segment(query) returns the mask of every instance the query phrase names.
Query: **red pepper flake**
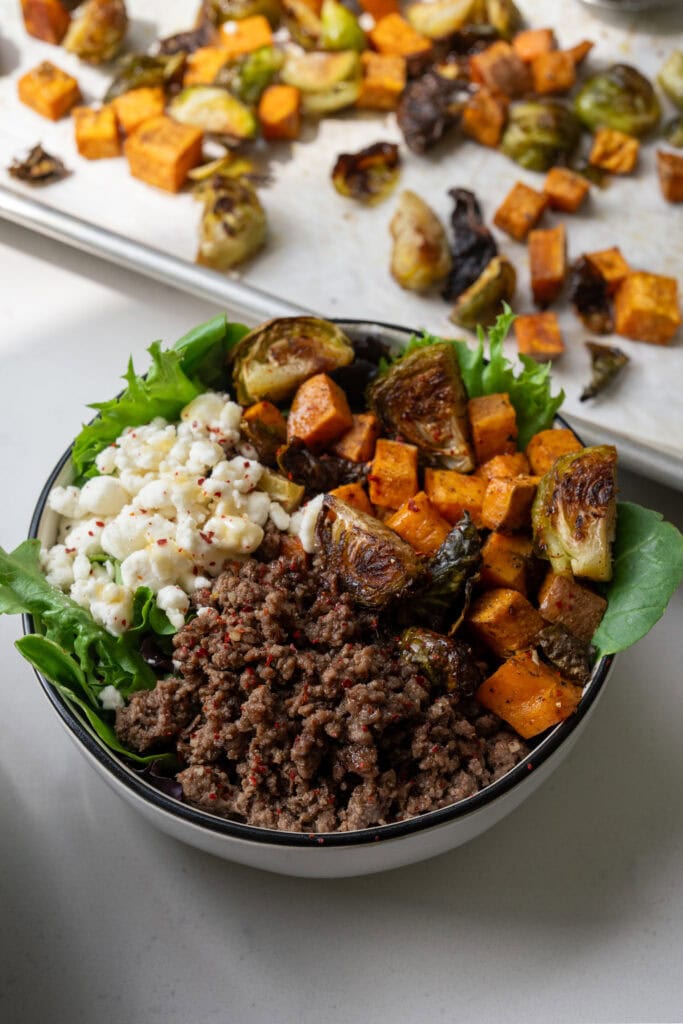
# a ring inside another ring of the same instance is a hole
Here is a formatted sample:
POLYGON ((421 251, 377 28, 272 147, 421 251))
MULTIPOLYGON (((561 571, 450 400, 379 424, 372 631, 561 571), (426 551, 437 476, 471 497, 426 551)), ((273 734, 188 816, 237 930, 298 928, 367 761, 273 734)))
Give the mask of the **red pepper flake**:
POLYGON ((215 498, 219 498, 222 496, 222 492, 221 491, 217 491, 213 493, 215 498))
POLYGON ((431 750, 432 753, 437 753, 439 749, 439 745, 437 744, 432 747, 431 750))
POLYGON ((210 800, 215 800, 217 795, 216 795, 215 791, 214 793, 210 793, 208 796, 210 800))
POLYGON ((162 538, 157 540, 157 542, 156 542, 158 546, 164 546, 168 543, 168 539, 162 538))
POLYGON ((127 626, 127 621, 126 619, 122 619, 121 622, 122 625, 125 629, 127 626))
POLYGON ((88 531, 88 536, 93 537, 94 537, 94 532, 92 531, 88 531))
POLYGON ((250 468, 250 464, 249 461, 244 461, 243 465, 245 469, 246 468, 250 468))
POLYGON ((273 659, 273 655, 269 653, 266 658, 266 666, 269 667, 272 665, 273 659))
POLYGON ((407 501, 408 508, 411 512, 416 513, 420 510, 417 505, 412 498, 407 501))
POLYGON ((200 478, 198 478, 197 483, 200 486, 204 484, 205 480, 204 476, 200 478))
POLYGON ((532 771, 534 766, 533 765, 532 763, 527 763, 527 765, 526 766, 528 771, 532 771))
POLYGON ((102 521, 96 521, 95 525, 100 528, 104 528, 105 527, 105 523, 102 521))
POLYGON ((342 684, 341 684, 343 688, 347 689, 353 686, 354 685, 353 681, 350 678, 346 678, 342 680, 342 684))
POLYGON ((208 652, 202 647, 201 647, 197 649, 197 656, 200 657, 206 657, 208 656, 208 652))
POLYGON ((68 554, 74 553, 76 550, 76 548, 65 548, 65 552, 68 554))

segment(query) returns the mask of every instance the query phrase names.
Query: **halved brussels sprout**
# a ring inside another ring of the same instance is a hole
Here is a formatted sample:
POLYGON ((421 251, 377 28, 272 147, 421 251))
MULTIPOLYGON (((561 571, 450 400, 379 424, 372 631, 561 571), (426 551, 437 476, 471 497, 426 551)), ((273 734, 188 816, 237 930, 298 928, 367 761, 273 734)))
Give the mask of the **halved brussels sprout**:
POLYGON ((589 341, 585 343, 591 359, 591 383, 585 387, 580 397, 580 401, 585 401, 594 397, 604 390, 620 373, 629 361, 629 356, 616 346, 610 346, 589 341))
POLYGON ((444 341, 419 349, 394 363, 386 374, 375 379, 369 389, 369 403, 387 432, 417 446, 429 464, 467 472, 475 467, 470 441, 467 414, 467 396, 454 346, 444 341))
POLYGON ((63 179, 71 173, 61 159, 51 155, 39 144, 32 148, 24 159, 16 158, 8 168, 8 173, 14 178, 32 185, 47 185, 63 179))
POLYGON ((570 282, 570 298, 575 312, 587 329, 598 334, 612 333, 614 323, 605 279, 588 259, 582 256, 572 266, 570 282))
POLYGON ((469 646, 462 642, 421 627, 411 627, 402 634, 399 643, 404 659, 408 660, 425 675, 434 686, 443 688, 452 693, 456 692, 466 697, 472 696, 483 680, 483 676, 469 646))
POLYGON ((351 50, 332 53, 315 52, 296 55, 288 55, 281 73, 282 80, 287 84, 297 87, 302 92, 302 109, 305 114, 319 116, 341 109, 354 103, 360 93, 360 62, 358 52, 351 50))
POLYGON ((408 83, 399 100, 397 111, 397 121, 409 148, 414 152, 422 154, 439 142, 449 130, 457 124, 470 94, 468 84, 459 77, 459 65, 440 65, 438 69, 431 68, 420 77, 408 83), (450 77, 448 70, 455 67, 455 78, 450 77))
POLYGON ((430 560, 425 573, 414 589, 410 603, 410 614, 432 624, 443 624, 449 635, 453 635, 461 625, 470 603, 474 586, 478 579, 481 560, 481 543, 479 533, 466 512, 462 518, 453 528, 430 560))
POLYGON ((87 0, 71 23, 63 42, 64 47, 83 61, 94 64, 100 64, 112 59, 120 49, 128 29, 128 18, 124 0, 87 0))
POLYGON ((325 559, 330 568, 338 574, 343 584, 357 603, 367 607, 378 608, 385 606, 393 599, 405 592, 421 573, 422 566, 413 548, 379 520, 330 495, 326 494, 317 522, 316 532, 325 559))
POLYGON ((283 421, 282 426, 267 422, 263 419, 247 419, 243 418, 240 429, 243 437, 255 450, 259 462, 263 465, 273 467, 277 466, 277 455, 279 451, 286 443, 286 428, 283 421))
POLYGON ((430 207, 414 192, 407 190, 401 194, 389 227, 393 242, 390 267, 392 275, 401 287, 415 291, 426 291, 441 282, 450 272, 452 261, 446 233, 439 219, 430 207))
POLYGON ((326 320, 310 316, 273 319, 261 325, 249 333, 233 351, 234 360, 233 379, 239 403, 245 404, 267 399, 276 403, 289 398, 303 381, 320 372, 328 372, 353 361, 354 351, 351 342, 340 328, 326 320))
POLYGON ((414 29, 423 36, 433 40, 439 40, 447 37, 463 27, 469 20, 474 7, 474 0, 432 0, 432 2, 424 2, 412 4, 406 11, 406 17, 414 29))
POLYGON ((581 126, 571 107, 559 98, 542 99, 514 104, 510 111, 507 125, 501 141, 501 149, 509 157, 529 170, 546 171, 556 164, 561 163, 573 153, 580 138, 581 126))
POLYGON ((278 26, 281 15, 281 8, 279 0, 202 0, 197 20, 199 25, 208 21, 212 25, 219 26, 227 21, 238 20, 258 15, 262 15, 267 18, 273 28, 278 26))
POLYGON ((366 45, 365 35, 355 15, 350 10, 337 0, 323 0, 321 15, 322 34, 321 39, 322 46, 327 50, 335 51, 342 50, 353 50, 360 51, 365 49, 366 45))
POLYGON ((170 55, 127 54, 118 62, 115 76, 104 97, 106 103, 130 90, 142 87, 151 87, 160 86, 165 87, 170 83, 181 79, 187 56, 183 51, 170 55))
POLYGON ((356 153, 340 154, 332 171, 332 181, 336 190, 342 195, 369 204, 373 204, 382 200, 392 191, 398 179, 400 163, 398 145, 381 142, 372 145, 356 153))
POLYGON ((214 85, 226 88, 241 101, 249 105, 257 104, 263 92, 284 64, 284 54, 274 47, 264 46, 234 61, 227 63, 219 72, 214 81, 214 85))
POLYGON ((486 22, 494 28, 498 36, 506 40, 511 39, 522 23, 521 13, 512 0, 485 0, 485 14, 486 22))
POLYGON ((658 73, 657 79, 662 89, 675 106, 683 111, 683 50, 677 50, 672 52, 658 73))
POLYGON ((616 518, 616 449, 608 444, 579 450, 560 457, 540 482, 532 510, 532 523, 535 546, 539 554, 548 559, 555 574, 574 575, 597 581, 610 581, 612 573, 611 546, 615 536, 616 518))
POLYGON ((194 192, 196 197, 202 198, 205 181, 209 183, 209 188, 214 188, 211 179, 227 177, 241 178, 245 177, 253 181, 259 177, 259 172, 254 162, 246 157, 234 152, 229 152, 224 156, 217 158, 190 170, 187 177, 195 183, 194 192))
POLYGON ((306 50, 316 50, 322 47, 323 29, 321 19, 314 9, 304 0, 282 0, 283 17, 284 23, 294 41, 306 50))
POLYGON ((257 120, 249 108, 224 88, 213 86, 196 85, 184 88, 170 103, 168 109, 170 116, 179 122, 199 128, 208 133, 224 136, 241 141, 255 137, 257 130, 257 120))
POLYGON ((661 114, 660 104, 652 85, 642 73, 630 65, 616 64, 593 76, 585 82, 575 99, 575 110, 582 123, 591 129, 607 127, 635 136, 640 136, 654 129, 659 122, 661 114))
POLYGON ((309 497, 330 491, 344 484, 352 483, 364 479, 367 474, 367 464, 352 462, 346 459, 326 454, 320 455, 312 453, 301 439, 293 438, 291 442, 277 450, 277 464, 282 473, 290 480, 302 486, 309 497))
POLYGON ((246 178, 215 177, 202 184, 200 195, 205 204, 200 224, 197 262, 220 271, 226 271, 242 263, 256 253, 264 244, 267 232, 267 225, 265 212, 252 185, 246 178))
POLYGON ((492 326, 497 318, 503 311, 503 302, 511 303, 516 289, 516 272, 514 267, 505 257, 495 256, 476 281, 460 295, 451 314, 451 320, 460 326, 473 330, 478 326, 492 326))
POLYGON ((303 499, 305 491, 304 487, 286 479, 283 475, 266 468, 259 479, 258 489, 264 491, 275 501, 282 505, 288 513, 294 512, 303 499))

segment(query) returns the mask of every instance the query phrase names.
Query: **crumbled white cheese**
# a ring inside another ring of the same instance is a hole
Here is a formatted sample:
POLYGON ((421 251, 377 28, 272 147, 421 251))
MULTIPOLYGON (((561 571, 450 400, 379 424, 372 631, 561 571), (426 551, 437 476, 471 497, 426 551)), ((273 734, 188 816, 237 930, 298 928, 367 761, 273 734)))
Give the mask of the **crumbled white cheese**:
POLYGON ((324 495, 320 494, 312 499, 290 517, 289 533, 299 537, 305 552, 312 553, 317 549, 316 525, 321 509, 324 495))
POLYGON ((165 612, 170 622, 176 629, 180 629, 185 621, 185 616, 189 608, 189 598, 179 586, 175 585, 169 585, 158 591, 157 598, 157 604, 160 609, 165 612))
POLYGON ((118 690, 112 685, 107 685, 100 691, 99 698, 103 708, 107 710, 115 710, 124 706, 124 699, 118 690))

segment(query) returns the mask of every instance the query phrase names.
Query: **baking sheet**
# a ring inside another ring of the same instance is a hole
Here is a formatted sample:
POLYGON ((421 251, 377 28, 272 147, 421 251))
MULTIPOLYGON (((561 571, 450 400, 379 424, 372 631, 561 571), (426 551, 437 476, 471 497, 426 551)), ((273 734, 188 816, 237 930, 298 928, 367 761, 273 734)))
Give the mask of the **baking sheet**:
MULTIPOLYGON (((17 102, 16 78, 40 60, 50 59, 77 76, 87 103, 102 97, 112 72, 85 66, 63 50, 29 38, 22 27, 17 0, 0 0, 0 180, 3 184, 0 211, 15 220, 224 304, 244 318, 261 319, 265 308, 278 315, 300 307, 326 315, 383 320, 448 335, 464 333, 448 320, 449 307, 437 296, 425 298, 400 290, 388 273, 390 242, 387 227, 395 202, 391 199, 372 209, 360 208, 336 194, 328 178, 337 155, 380 140, 401 141, 393 115, 346 113, 307 127, 303 141, 268 149, 271 183, 260 192, 271 228, 268 246, 241 274, 222 276, 193 265, 199 209, 190 195, 170 196, 129 177, 124 160, 87 161, 77 156, 70 119, 52 124, 17 102), (38 191, 14 182, 3 171, 10 161, 38 141, 62 157, 75 173, 63 182, 38 191)), ((568 397, 563 411, 588 441, 615 440, 627 465, 683 488, 683 440, 682 419, 683 353, 681 334, 667 348, 613 338, 633 359, 616 388, 586 404, 577 400, 590 371, 583 343, 586 333, 566 305, 557 307, 568 349, 552 373, 568 397)), ((655 144, 644 145, 637 175, 613 181, 606 190, 594 189, 585 212, 566 217, 570 256, 618 244, 631 266, 683 278, 683 212, 661 198, 654 168, 655 144)), ((589 37, 598 44, 589 59, 594 67, 617 60, 631 61, 652 76, 672 49, 683 46, 683 4, 672 10, 627 18, 601 17, 579 3, 563 4, 564 27, 560 27, 555 0, 528 0, 519 4, 532 25, 555 25, 561 46, 589 37)), ((520 168, 500 154, 455 137, 421 159, 404 150, 401 187, 418 191, 446 221, 450 212, 449 188, 472 187, 480 198, 487 221, 517 179, 539 188, 542 177, 520 168)), ((146 48, 159 36, 187 27, 193 20, 198 0, 128 0, 132 19, 131 48, 146 48)), ((497 232, 501 249, 515 264, 518 271, 517 312, 532 311, 525 247, 497 232)), ((554 214, 545 223, 559 222, 554 214)))

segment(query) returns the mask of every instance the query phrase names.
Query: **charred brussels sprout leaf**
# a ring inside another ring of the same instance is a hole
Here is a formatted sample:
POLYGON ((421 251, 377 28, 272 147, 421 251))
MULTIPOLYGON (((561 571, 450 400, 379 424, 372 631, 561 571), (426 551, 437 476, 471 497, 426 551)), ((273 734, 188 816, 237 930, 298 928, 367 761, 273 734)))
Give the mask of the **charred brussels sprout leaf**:
POLYGON ((366 43, 365 35, 355 15, 346 7, 336 0, 324 0, 321 11, 321 22, 322 30, 321 41, 324 49, 333 51, 338 50, 355 50, 360 51, 365 49, 366 43))
POLYGON ((215 42, 217 35, 215 28, 210 22, 206 21, 193 30, 178 33, 160 40, 158 48, 158 53, 165 56, 181 53, 187 54, 192 53, 199 49, 210 45, 215 42))
POLYGON ((611 546, 614 539, 616 518, 616 448, 606 445, 587 448, 560 457, 540 482, 532 510, 534 542, 538 553, 550 560, 553 571, 560 575, 575 575, 597 581, 610 581, 612 572, 611 546))
POLYGON ((260 419, 248 420, 242 419, 240 428, 242 436, 255 450, 259 461, 262 465, 274 467, 277 465, 277 454, 286 442, 286 434, 275 426, 260 419))
POLYGON ((470 20, 470 16, 475 6, 475 0, 432 0, 432 2, 416 3, 408 7, 406 14, 408 20, 414 29, 422 35, 433 40, 444 39, 462 28, 470 20))
POLYGON ((397 120, 407 145, 415 153, 422 154, 439 142, 449 130, 457 124, 469 94, 467 83, 459 79, 452 79, 434 70, 429 70, 419 78, 408 83, 399 100, 397 111, 397 120))
POLYGON ((570 106, 558 99, 546 99, 518 103, 511 108, 507 126, 502 139, 501 148, 506 155, 527 169, 537 171, 546 171, 555 164, 565 161, 574 152, 580 136, 581 126, 570 106))
POLYGON ((258 489, 265 492, 275 501, 281 504, 289 514, 295 511, 303 499, 305 492, 304 487, 269 469, 265 469, 259 480, 258 489))
POLYGON ((61 180, 71 173, 60 159, 49 154, 39 144, 32 148, 24 160, 15 159, 8 169, 9 174, 16 179, 32 185, 47 185, 61 180))
POLYGON ((249 333, 235 349, 233 375, 238 401, 244 404, 266 399, 276 403, 289 398, 303 381, 317 373, 328 372, 353 362, 354 352, 351 342, 340 328, 328 321, 314 317, 303 316, 276 319, 266 322, 249 333))
POLYGON ((683 111, 683 49, 672 52, 660 70, 657 79, 662 89, 675 106, 683 111))
POLYGON ((634 136, 640 136, 654 129, 660 121, 661 109, 655 92, 649 80, 633 67, 623 64, 616 64, 588 79, 575 98, 575 110, 581 121, 590 129, 605 127, 615 129, 634 136))
POLYGON ((400 158, 397 144, 380 142, 365 148, 354 154, 348 153, 340 154, 332 171, 332 181, 336 190, 342 195, 370 204, 376 203, 387 197, 394 187, 399 176, 400 158))
POLYGON ((255 105, 285 61, 282 52, 270 46, 265 46, 234 61, 227 63, 219 72, 213 84, 226 88, 239 100, 248 105, 255 105))
POLYGON ((512 264, 506 258, 495 256, 476 281, 459 296, 451 315, 451 319, 460 326, 473 330, 479 326, 492 326, 503 311, 506 303, 512 302, 516 287, 516 273, 512 264))
POLYGON ((420 574, 422 566, 412 547, 377 519, 328 494, 324 498, 317 524, 317 535, 328 565, 340 578, 345 587, 357 603, 367 607, 380 608, 404 593, 420 574))
POLYGON ((629 357, 619 348, 592 342, 585 342, 591 358, 592 372, 591 382, 583 391, 580 397, 580 401, 585 401, 594 397, 606 388, 617 376, 629 361, 629 357))
POLYGON ((312 116, 319 116, 336 111, 354 103, 360 94, 360 63, 358 53, 352 49, 331 53, 320 52, 288 55, 281 73, 282 81, 301 90, 303 112, 312 116))
POLYGON ((406 289, 420 292, 429 290, 443 280, 451 270, 451 257, 445 230, 433 210, 414 192, 406 190, 400 196, 389 227, 393 242, 390 267, 392 275, 399 285, 406 289))
POLYGON ((572 268, 570 288, 570 299, 577 315, 588 330, 601 334, 611 333, 614 326, 605 278, 591 265, 585 257, 581 257, 572 268))
POLYGON ((256 253, 264 244, 267 231, 267 224, 265 212, 251 183, 247 179, 216 176, 200 186, 200 196, 205 203, 200 224, 197 262, 217 270, 225 271, 242 263, 256 253))
POLYGON ((548 662, 559 671, 563 678, 582 686, 586 684, 590 678, 595 655, 594 649, 587 643, 574 635, 563 625, 559 623, 555 623, 544 628, 538 635, 535 642, 548 662))
POLYGON ((383 376, 378 377, 371 386, 369 396, 371 405, 387 432, 417 446, 428 463, 468 473, 474 466, 467 421, 467 397, 461 375, 456 351, 452 344, 441 342, 417 350, 396 362, 383 376))
POLYGON ((166 87, 169 83, 177 81, 182 77, 185 61, 185 52, 180 52, 168 56, 161 54, 154 56, 143 54, 127 54, 118 63, 115 76, 105 96, 105 103, 131 90, 142 87, 166 87))
POLYGON ((449 635, 454 634, 461 624, 470 602, 473 587, 478 578, 481 559, 480 535, 466 512, 463 517, 450 532, 428 564, 427 571, 417 585, 411 598, 410 607, 411 615, 448 624, 449 635))
POLYGON ((249 108, 223 87, 195 85, 184 88, 169 104, 169 113, 176 121, 199 128, 208 133, 240 141, 253 138, 257 130, 256 118, 249 108))
POLYGON ((277 464, 282 473, 290 480, 304 488, 307 495, 311 496, 332 490, 341 485, 355 482, 363 478, 367 471, 366 465, 352 462, 348 460, 328 455, 319 456, 312 453, 301 439, 295 437, 291 442, 277 451, 277 464))
POLYGON ((111 60, 120 49, 128 28, 128 19, 124 0, 87 0, 70 26, 63 43, 66 49, 88 63, 97 64, 111 60))
POLYGON ((452 693, 456 692, 466 697, 472 696, 483 680, 482 673, 468 645, 425 628, 413 627, 406 630, 399 639, 403 658, 407 660, 426 676, 434 686, 443 688, 452 693))
POLYGON ((453 264, 442 296, 448 301, 454 301, 479 278, 490 262, 498 253, 497 245, 491 233, 483 222, 480 206, 474 193, 462 188, 454 188, 448 193, 454 199, 454 207, 451 217, 453 240, 451 251, 453 264))

